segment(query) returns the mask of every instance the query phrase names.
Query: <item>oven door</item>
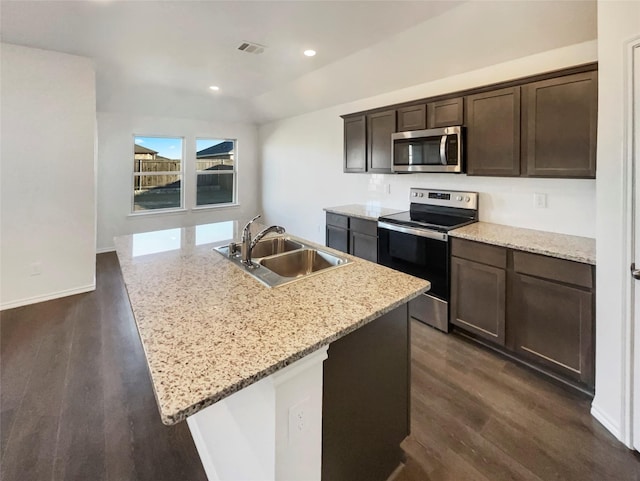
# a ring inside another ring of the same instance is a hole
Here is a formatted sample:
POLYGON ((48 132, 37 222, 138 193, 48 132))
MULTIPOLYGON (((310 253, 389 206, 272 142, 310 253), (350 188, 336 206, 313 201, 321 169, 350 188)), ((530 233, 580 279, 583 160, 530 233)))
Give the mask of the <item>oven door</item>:
POLYGON ((445 233, 402 226, 378 221, 378 263, 405 273, 428 280, 432 284, 429 294, 444 301, 448 301, 449 279, 449 266, 448 237, 445 233))

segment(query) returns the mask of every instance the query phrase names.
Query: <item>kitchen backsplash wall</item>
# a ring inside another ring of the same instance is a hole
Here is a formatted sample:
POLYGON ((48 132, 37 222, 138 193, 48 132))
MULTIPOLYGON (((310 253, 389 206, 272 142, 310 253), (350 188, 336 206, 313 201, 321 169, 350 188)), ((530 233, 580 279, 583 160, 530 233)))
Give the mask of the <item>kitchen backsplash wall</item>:
POLYGON ((259 129, 262 173, 262 202, 268 222, 282 224, 294 233, 320 242, 324 241, 324 207, 353 203, 378 203, 383 206, 407 210, 409 187, 430 187, 476 191, 480 193, 480 220, 484 221, 595 238, 595 180, 470 177, 456 174, 416 174, 394 175, 343 173, 343 124, 340 115, 395 103, 488 84, 596 60, 596 41, 554 50, 383 95, 362 100, 263 125, 259 129), (542 194, 542 202, 547 207, 535 207, 533 194, 542 194))

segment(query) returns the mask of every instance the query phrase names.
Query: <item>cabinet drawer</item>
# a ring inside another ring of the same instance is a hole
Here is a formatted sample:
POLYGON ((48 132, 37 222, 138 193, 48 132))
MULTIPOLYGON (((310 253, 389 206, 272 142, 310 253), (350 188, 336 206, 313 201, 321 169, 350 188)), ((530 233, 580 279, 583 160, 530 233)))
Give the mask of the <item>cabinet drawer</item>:
POLYGON ((351 230, 359 233, 377 237, 377 222, 373 221, 356 218, 350 218, 350 226, 351 230))
POLYGON ((347 229, 349 228, 349 217, 347 216, 336 214, 330 213, 326 213, 326 224, 344 228, 347 229))
POLYGON ((505 269, 507 262, 507 252, 506 248, 483 243, 454 238, 452 241, 452 255, 458 257, 489 265, 505 269))
POLYGON ((591 265, 577 262, 519 251, 513 251, 514 271, 520 273, 575 285, 591 289, 593 288, 593 278, 591 265))

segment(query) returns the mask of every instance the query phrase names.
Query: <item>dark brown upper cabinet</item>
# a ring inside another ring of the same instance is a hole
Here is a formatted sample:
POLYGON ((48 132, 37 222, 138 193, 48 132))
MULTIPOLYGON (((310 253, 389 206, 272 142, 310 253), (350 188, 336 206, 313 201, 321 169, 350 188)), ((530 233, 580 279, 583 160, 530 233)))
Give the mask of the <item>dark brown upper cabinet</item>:
POLYGON ((343 116, 345 137, 344 172, 391 173, 391 133, 462 125, 466 127, 464 144, 467 174, 473 176, 580 178, 596 178, 597 101, 597 63, 592 63, 446 94, 438 97, 412 100, 406 103, 343 116))
POLYGON ((367 117, 367 171, 373 173, 392 173, 391 164, 391 135, 396 132, 396 109, 366 115, 367 117))
POLYGON ((344 172, 365 172, 367 164, 366 157, 366 115, 357 115, 344 118, 344 172))
POLYGON ((520 87, 512 87, 467 96, 467 141, 466 145, 467 171, 468 175, 497 176, 520 176, 520 87))
POLYGON ((397 132, 427 129, 426 128, 427 124, 426 113, 427 111, 426 104, 417 105, 399 108, 397 111, 397 132))
POLYGON ((464 124, 464 102, 462 97, 427 103, 428 120, 427 124, 428 128, 435 128, 462 125, 464 124))
POLYGON ((526 175, 534 177, 570 177, 595 178, 596 170, 597 100, 597 72, 585 72, 523 85, 522 112, 523 123, 522 134, 522 160, 526 175))

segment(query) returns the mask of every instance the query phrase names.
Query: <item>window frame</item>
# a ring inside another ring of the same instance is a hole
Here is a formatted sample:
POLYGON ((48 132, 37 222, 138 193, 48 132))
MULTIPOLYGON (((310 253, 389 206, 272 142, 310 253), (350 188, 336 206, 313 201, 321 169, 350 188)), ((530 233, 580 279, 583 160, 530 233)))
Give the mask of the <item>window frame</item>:
POLYGON ((239 205, 238 196, 238 138, 233 138, 209 136, 205 137, 200 136, 196 136, 194 143, 194 174, 193 178, 195 182, 194 186, 193 203, 192 210, 199 210, 214 209, 234 207, 239 205), (231 202, 224 203, 206 204, 198 205, 198 179, 200 175, 212 175, 212 172, 208 171, 198 170, 197 163, 198 141, 210 141, 213 140, 220 140, 223 142, 229 141, 233 142, 233 170, 218 171, 214 174, 225 175, 232 175, 233 180, 232 185, 233 190, 231 202))
POLYGON ((143 134, 133 134, 133 156, 134 164, 131 171, 130 196, 130 216, 141 216, 165 213, 173 213, 186 211, 185 204, 185 192, 186 188, 185 181, 185 173, 186 143, 184 135, 167 135, 153 134, 149 135, 143 134), (137 138, 152 138, 181 139, 181 148, 180 171, 169 171, 155 172, 152 174, 135 173, 135 147, 137 138), (147 176, 152 175, 175 175, 179 176, 180 182, 180 205, 176 207, 161 208, 157 209, 135 210, 135 191, 136 177, 147 176))

